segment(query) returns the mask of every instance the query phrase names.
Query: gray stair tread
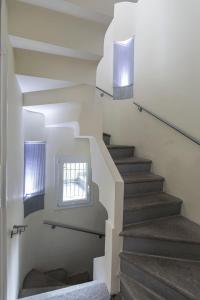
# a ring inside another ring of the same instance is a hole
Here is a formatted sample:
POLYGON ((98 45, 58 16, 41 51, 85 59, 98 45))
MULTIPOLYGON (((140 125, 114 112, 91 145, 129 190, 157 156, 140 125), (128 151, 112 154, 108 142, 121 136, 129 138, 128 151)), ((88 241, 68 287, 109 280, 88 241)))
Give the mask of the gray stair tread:
POLYGON ((153 256, 132 254, 125 254, 121 254, 121 258, 126 260, 130 263, 133 264, 141 270, 152 275, 158 279, 162 281, 167 285, 176 290, 190 299, 199 300, 200 298, 200 263, 191 261, 183 260, 178 260, 153 256))
POLYGON ((150 163, 153 161, 145 159, 136 157, 129 157, 127 158, 122 158, 114 159, 114 162, 117 164, 135 164, 146 163, 150 163))
POLYGON ((145 287, 143 285, 131 278, 122 273, 120 276, 120 279, 122 283, 128 292, 132 299, 137 300, 163 300, 165 299, 156 294, 152 291, 145 287))
POLYGON ((164 181, 164 178, 158 175, 153 174, 149 172, 134 172, 129 175, 124 175, 122 176, 124 180, 125 183, 134 183, 147 182, 160 181, 164 181))
POLYGON ((130 149, 128 148, 134 149, 135 147, 131 145, 107 145, 107 148, 110 149, 130 149))
POLYGON ((153 220, 138 224, 134 225, 127 226, 121 235, 125 236, 155 239, 165 240, 177 242, 191 243, 200 244, 200 226, 185 218, 181 216, 175 216, 171 217, 167 217, 153 220))
POLYGON ((179 199, 173 196, 162 192, 163 193, 152 193, 140 195, 130 198, 125 199, 124 205, 124 209, 125 211, 132 210, 139 210, 144 209, 148 207, 154 207, 158 205, 166 205, 172 203, 182 203, 182 200, 179 199))

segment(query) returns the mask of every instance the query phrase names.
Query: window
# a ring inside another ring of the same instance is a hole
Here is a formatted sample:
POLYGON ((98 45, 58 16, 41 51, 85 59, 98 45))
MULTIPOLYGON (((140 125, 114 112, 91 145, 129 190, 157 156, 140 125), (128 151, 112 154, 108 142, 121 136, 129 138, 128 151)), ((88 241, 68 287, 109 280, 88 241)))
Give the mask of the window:
POLYGON ((24 147, 24 213, 25 217, 30 214, 36 211, 44 208, 45 181, 45 150, 46 146, 44 142, 25 142, 24 147))
POLYGON ((133 97, 134 72, 134 38, 125 41, 119 42, 115 42, 114 45, 114 68, 113 81, 114 79, 113 86, 113 92, 114 98, 115 100, 128 99, 133 97))
POLYGON ((70 206, 74 207, 84 205, 88 205, 90 202, 89 188, 90 184, 89 163, 79 158, 73 159, 69 159, 71 158, 64 156, 66 157, 58 157, 56 161, 57 167, 56 182, 57 188, 58 202, 58 206, 70 206))

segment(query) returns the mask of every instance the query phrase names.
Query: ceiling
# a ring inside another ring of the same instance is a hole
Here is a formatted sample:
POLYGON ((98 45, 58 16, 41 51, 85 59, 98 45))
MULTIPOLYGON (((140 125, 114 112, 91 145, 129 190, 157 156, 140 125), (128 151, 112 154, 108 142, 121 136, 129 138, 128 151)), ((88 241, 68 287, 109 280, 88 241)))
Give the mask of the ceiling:
POLYGON ((25 93, 37 91, 41 91, 55 89, 67 87, 75 86, 75 84, 71 82, 65 81, 56 80, 45 78, 36 77, 21 75, 16 75, 20 88, 22 93, 25 93))

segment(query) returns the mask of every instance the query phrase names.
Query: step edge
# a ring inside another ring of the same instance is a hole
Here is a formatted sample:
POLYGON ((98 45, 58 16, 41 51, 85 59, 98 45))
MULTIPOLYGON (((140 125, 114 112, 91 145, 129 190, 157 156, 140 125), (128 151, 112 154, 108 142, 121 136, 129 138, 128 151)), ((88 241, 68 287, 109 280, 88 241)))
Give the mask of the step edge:
POLYGON ((110 149, 135 149, 135 146, 129 145, 107 145, 107 148, 110 149))
POLYGON ((137 211, 144 210, 144 209, 158 206, 175 205, 180 205, 178 204, 182 205, 183 201, 181 200, 161 200, 160 202, 148 204, 144 204, 143 206, 139 207, 124 207, 124 211, 137 211))
POLYGON ((150 164, 153 162, 150 160, 141 160, 143 159, 136 161, 130 161, 132 160, 128 161, 122 161, 118 162, 115 158, 114 161, 114 163, 117 165, 131 165, 146 164, 150 164))
POLYGON ((158 196, 166 196, 172 199, 173 197, 173 200, 178 200, 183 202, 183 200, 182 199, 167 193, 168 192, 148 192, 146 193, 139 193, 131 197, 126 197, 124 198, 125 200, 128 199, 126 200, 130 199, 134 200, 136 198, 143 198, 155 196, 155 197, 158 196))
POLYGON ((160 237, 148 235, 130 234, 132 235, 126 234, 125 235, 123 231, 121 234, 120 232, 120 236, 124 237, 125 238, 137 238, 149 240, 155 240, 159 241, 166 242, 166 241, 171 242, 175 244, 181 243, 182 244, 186 244, 199 245, 200 247, 200 241, 198 242, 196 241, 184 240, 181 239, 179 240, 171 238, 160 237))
POLYGON ((164 282, 167 286, 176 291, 182 295, 189 298, 187 299, 190 300, 198 300, 198 299, 194 297, 189 293, 188 295, 187 291, 184 291, 178 288, 177 289, 177 285, 173 285, 170 281, 162 277, 156 276, 158 275, 143 268, 137 264, 133 262, 130 262, 130 260, 127 260, 129 259, 123 256, 119 256, 121 257, 125 260, 130 264, 132 264, 137 268, 143 272, 144 272, 149 275, 154 277, 155 278, 159 281, 164 282))
MULTIPOLYGON (((123 179, 125 184, 141 183, 152 182, 163 182, 166 180, 162 177, 152 178, 146 179, 148 178, 144 179, 133 179, 127 180, 129 179, 124 178, 123 174, 121 175, 123 179)), ((139 172, 137 173, 141 173, 143 172, 139 172)))
MULTIPOLYGON (((120 280, 122 279, 123 282, 124 280, 126 285, 126 280, 129 280, 131 285, 131 282, 135 283, 137 285, 145 290, 145 291, 154 296, 157 297, 157 300, 165 300, 164 298, 156 293, 152 290, 147 287, 143 284, 135 279, 127 275, 122 272, 120 274, 120 280)), ((137 299, 135 300, 139 300, 141 299, 137 299)), ((127 285, 129 285, 128 282, 127 285)), ((130 288, 131 290, 131 287, 130 288)))
POLYGON ((200 266, 200 261, 195 260, 187 258, 176 257, 164 256, 154 254, 150 254, 146 253, 138 252, 124 250, 118 255, 121 256, 132 256, 132 255, 136 256, 140 256, 150 258, 158 258, 162 260, 176 261, 179 262, 188 263, 192 263, 199 264, 200 266))
POLYGON ((153 219, 147 220, 140 222, 135 223, 127 225, 125 225, 127 226, 123 228, 128 229, 129 229, 129 228, 137 226, 143 225, 147 224, 146 225, 150 224, 164 220, 167 220, 172 219, 176 217, 181 218, 185 218, 180 214, 178 214, 174 216, 169 215, 171 216, 164 216, 153 219))

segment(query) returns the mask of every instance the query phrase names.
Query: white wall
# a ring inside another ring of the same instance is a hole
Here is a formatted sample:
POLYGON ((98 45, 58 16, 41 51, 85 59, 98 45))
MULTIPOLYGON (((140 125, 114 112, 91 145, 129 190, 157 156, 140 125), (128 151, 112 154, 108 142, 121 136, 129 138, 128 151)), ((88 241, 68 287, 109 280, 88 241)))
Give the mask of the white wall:
MULTIPOLYGON (((145 113, 139 113, 133 104, 133 100, 141 104, 199 138, 199 123, 198 119, 199 105, 199 86, 198 81, 200 68, 198 55, 200 45, 198 31, 200 16, 199 1, 178 1, 142 0, 135 4, 130 4, 129 10, 136 11, 136 18, 131 25, 129 20, 122 23, 130 26, 129 30, 121 28, 131 35, 132 26, 136 20, 135 77, 135 95, 134 99, 123 101, 112 101, 108 98, 104 100, 104 131, 112 134, 112 143, 132 144, 136 146, 136 155, 153 160, 153 172, 160 174, 166 178, 165 190, 170 193, 183 199, 183 214, 196 222, 200 223, 200 193, 199 189, 200 165, 200 158, 199 147, 145 113)), ((99 82, 103 82, 104 75, 108 73, 106 64, 99 74, 99 82)), ((122 16, 115 16, 115 23, 126 15, 122 10, 122 16)), ((113 35, 107 36, 107 40, 113 41, 113 35)), ((110 53, 110 49, 105 49, 105 53, 110 53)), ((106 85, 101 86, 106 89, 106 85)))
POLYGON ((37 268, 41 270, 47 270, 62 267, 66 268, 70 274, 88 270, 92 276, 93 258, 104 255, 104 240, 97 237, 64 229, 59 229, 53 230, 48 226, 43 224, 44 220, 56 221, 62 223, 96 230, 101 232, 105 230, 105 221, 107 215, 105 210, 99 201, 99 193, 98 188, 94 183, 92 186, 92 195, 93 205, 85 207, 60 209, 57 206, 55 180, 55 161, 56 155, 64 155, 85 157, 86 161, 90 162, 90 154, 89 143, 87 139, 76 139, 71 128, 47 128, 44 130, 44 123, 42 124, 41 114, 30 112, 25 112, 25 119, 29 121, 25 123, 26 132, 25 139, 28 140, 34 139, 38 140, 42 137, 36 136, 40 132, 45 132, 45 136, 42 139, 47 141, 46 181, 45 210, 32 214, 26 218, 26 223, 30 226, 25 236, 24 251, 23 260, 24 258, 23 276, 33 268, 37 268), (30 122, 30 114, 32 116, 30 122))
POLYGON ((25 109, 23 109, 24 130, 24 141, 45 141, 46 139, 45 120, 44 115, 39 113, 32 112, 25 109))
POLYGON ((0 139, 0 186, 1 184, 0 193, 0 250, 0 299, 6 299, 7 287, 7 235, 6 216, 7 218, 6 209, 6 159, 7 137, 6 131, 7 109, 7 101, 6 97, 7 89, 7 32, 7 22, 6 5, 5 0, 3 0, 0 5, 1 9, 1 53, 0 66, 1 70, 0 77, 0 84, 1 88, 0 93, 1 97, 0 102, 0 126, 1 130, 0 139))
POLYGON ((22 101, 22 97, 14 72, 14 65, 12 49, 8 44, 8 77, 7 96, 8 110, 7 143, 7 227, 8 231, 7 242, 7 286, 8 284, 7 292, 7 299, 12 300, 17 298, 21 281, 21 253, 22 237, 16 236, 12 239, 10 239, 10 230, 13 225, 23 224, 23 134, 22 101))

